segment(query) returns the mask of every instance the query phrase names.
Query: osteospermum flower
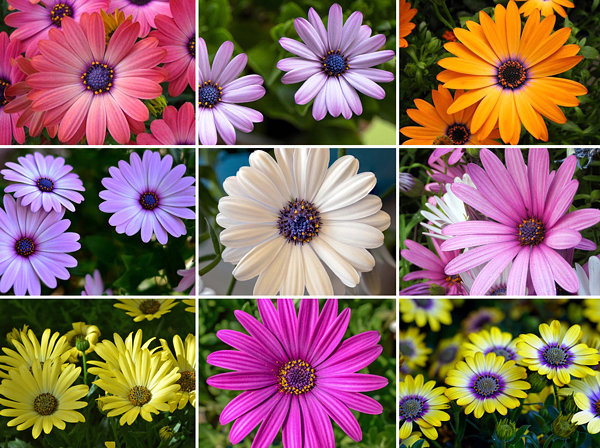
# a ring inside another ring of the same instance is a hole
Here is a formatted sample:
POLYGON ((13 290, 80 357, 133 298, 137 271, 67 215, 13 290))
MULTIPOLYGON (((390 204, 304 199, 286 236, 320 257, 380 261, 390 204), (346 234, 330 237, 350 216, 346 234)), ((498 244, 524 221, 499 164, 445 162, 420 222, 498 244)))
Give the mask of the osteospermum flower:
POLYGON ((37 152, 32 155, 28 154, 24 157, 18 157, 19 164, 7 161, 6 165, 9 169, 0 171, 6 181, 17 182, 5 188, 5 193, 14 193, 15 198, 22 198, 21 202, 22 206, 30 206, 32 212, 36 212, 42 208, 47 212, 53 211, 60 212, 66 208, 74 213, 75 209, 73 202, 79 204, 84 200, 83 196, 76 191, 86 191, 78 175, 71 172, 73 168, 69 165, 65 165, 65 159, 61 157, 54 157, 49 155, 45 157, 37 152))
POLYGON ((158 14, 169 17, 173 17, 170 6, 170 0, 111 0, 107 12, 112 14, 116 10, 122 11, 127 16, 131 16, 134 22, 140 23, 140 27, 136 34, 140 37, 146 37, 152 28, 156 28, 155 20, 158 14))
POLYGON ((505 316, 503 312, 497 308, 487 307, 482 307, 468 314, 468 316, 462 321, 462 327, 465 334, 476 333, 491 325, 497 324, 503 320, 505 316))
POLYGON ((24 75, 16 64, 12 65, 11 61, 19 56, 21 52, 21 44, 18 40, 10 42, 6 32, 1 32, 0 35, 0 145, 6 146, 12 144, 13 136, 19 144, 25 143, 25 134, 23 129, 16 126, 21 113, 9 114, 4 109, 12 98, 7 91, 11 86, 20 82, 24 79, 24 75))
POLYGON ((414 378, 408 374, 399 384, 399 415, 400 429, 399 438, 404 439, 409 437, 413 430, 413 424, 416 424, 427 438, 434 440, 438 437, 436 426, 440 427, 443 421, 450 421, 450 415, 442 410, 450 407, 448 398, 444 397, 445 387, 435 387, 436 381, 431 381, 424 383, 424 376, 420 374, 414 378))
POLYGON ((169 82, 168 90, 170 96, 175 97, 180 95, 188 85, 192 87, 196 85, 195 66, 196 68, 195 57, 196 51, 195 0, 170 0, 170 7, 172 14, 172 18, 164 15, 157 15, 154 20, 157 30, 151 32, 150 36, 155 37, 159 40, 159 46, 167 49, 167 56, 163 66, 169 73, 169 77, 165 80, 169 82))
POLYGON ((443 380, 449 371, 454 368, 456 362, 463 359, 461 351, 461 345, 464 339, 462 334, 459 333, 451 338, 442 339, 439 343, 435 351, 431 356, 429 360, 431 365, 429 371, 429 377, 443 380))
POLYGON ((194 299, 182 299, 182 302, 189 307, 185 308, 185 311, 193 313, 197 312, 196 311, 196 300, 194 299))
POLYGON ((417 9, 412 8, 410 3, 409 3, 404 0, 399 0, 399 47, 401 48, 408 47, 408 43, 405 37, 409 35, 416 25, 410 22, 417 12, 417 9))
MULTIPOLYGON (((486 137, 480 140, 471 130, 471 124, 477 105, 472 105, 465 109, 452 114, 446 112, 453 102, 464 95, 464 90, 457 89, 454 96, 443 86, 439 85, 437 90, 432 90, 433 105, 421 99, 415 99, 415 105, 418 109, 410 109, 406 111, 409 117, 421 126, 407 126, 399 131, 410 139, 402 143, 405 145, 497 145, 496 139, 500 137, 499 131, 495 129, 486 137)), ((456 164, 451 157, 449 164, 456 164)), ((464 149, 460 149, 461 156, 464 149)))
POLYGON ((572 179, 576 163, 576 156, 570 156, 560 167, 556 173, 549 173, 549 155, 547 149, 529 149, 529 166, 525 166, 521 149, 507 148, 505 152, 507 168, 490 150, 482 149, 480 153, 483 168, 473 164, 468 165, 468 172, 477 190, 465 185, 453 185, 452 190, 457 197, 487 217, 488 221, 470 221, 453 224, 444 228, 441 234, 455 236, 441 245, 442 250, 454 251, 466 248, 471 248, 448 263, 444 271, 449 275, 456 275, 488 262, 474 281, 470 294, 478 296, 485 294, 504 269, 513 262, 507 284, 507 295, 516 296, 524 295, 529 274, 537 295, 556 296, 556 283, 570 293, 578 292, 579 284, 576 274, 571 267, 557 251, 574 248, 595 249, 595 244, 581 237, 580 231, 600 222, 600 209, 582 209, 566 214, 577 191, 578 181, 572 179))
MULTIPOLYGON (((576 275, 579 282, 579 286, 578 295, 583 296, 588 296, 592 295, 596 296, 600 296, 600 259, 596 256, 589 257, 589 260, 586 269, 582 268, 582 266, 577 263, 575 269, 576 275)), ((586 315, 584 311, 584 315, 593 322, 600 322, 600 315, 592 313, 586 315)), ((596 300, 586 300, 585 302, 591 305, 596 300)))
POLYGON ((300 57, 281 59, 276 65, 280 70, 288 72, 282 78, 282 84, 304 83, 295 94, 295 102, 301 106, 315 99, 312 109, 314 120, 322 120, 328 112, 334 117, 341 115, 348 120, 353 114, 362 115, 362 105, 356 90, 375 99, 384 99, 385 91, 375 82, 390 82, 395 78, 391 72, 370 67, 392 60, 395 56, 395 50, 376 51, 386 44, 386 37, 380 34, 371 37, 371 29, 367 26, 361 26, 363 17, 361 12, 353 12, 343 25, 342 7, 334 3, 329 10, 328 29, 324 27, 322 20, 314 9, 310 8, 307 20, 303 18, 295 19, 294 26, 303 43, 284 37, 278 41, 285 50, 300 57))
POLYGON ((428 355, 432 353, 433 350, 425 346, 424 340, 426 335, 423 333, 419 333, 419 330, 415 327, 409 327, 407 331, 400 331, 398 335, 399 347, 400 352, 404 358, 404 363, 402 372, 409 372, 418 367, 424 367, 427 361, 428 355))
POLYGON ((498 356, 504 357, 505 361, 513 361, 520 363, 521 356, 518 355, 517 343, 520 342, 520 338, 513 338, 511 334, 507 332, 502 332, 499 328, 494 326, 489 331, 484 329, 476 333, 471 333, 467 335, 469 342, 465 341, 462 345, 462 355, 465 357, 474 357, 476 352, 480 352, 486 355, 489 353, 494 353, 498 356))
POLYGON ((449 299, 400 299, 399 305, 400 307, 400 314, 403 321, 407 323, 415 322, 420 327, 424 327, 428 322, 432 332, 439 332, 441 327, 440 324, 448 325, 452 324, 452 320, 450 312, 454 306, 449 299))
POLYGON ((193 265, 191 268, 182 270, 177 270, 177 274, 183 277, 182 278, 177 287, 173 288, 173 290, 179 292, 183 292, 192 287, 189 295, 195 295, 196 287, 197 268, 193 265))
POLYGON ((24 324, 22 329, 14 328, 11 332, 6 335, 6 339, 8 343, 12 345, 14 347, 13 339, 20 342, 22 339, 27 333, 29 326, 26 324, 24 324))
POLYGON ((254 295, 303 295, 305 288, 310 295, 333 296, 331 279, 322 262, 348 287, 355 287, 361 280, 360 273, 371 271, 376 262, 367 249, 376 249, 383 244, 383 232, 390 224, 389 214, 380 211, 382 203, 378 196, 368 194, 376 184, 374 173, 358 173, 358 160, 348 155, 338 159, 329 167, 329 148, 276 149, 275 160, 264 151, 254 151, 250 156, 250 167, 241 167, 236 176, 225 179, 224 188, 228 195, 219 200, 217 222, 226 229, 220 233, 221 243, 227 247, 223 253, 223 260, 237 265, 232 273, 239 281, 259 277, 254 289, 254 295))
POLYGON ((507 361, 501 356, 491 353, 485 354, 478 352, 472 357, 468 357, 463 361, 458 362, 455 369, 450 371, 445 381, 449 386, 455 386, 448 389, 444 394, 451 400, 457 400, 458 406, 465 406, 464 412, 468 415, 473 412, 475 417, 479 419, 486 413, 493 413, 497 411, 502 415, 507 415, 507 409, 514 409, 520 405, 519 398, 527 398, 527 393, 523 392, 532 386, 525 381, 527 374, 525 368, 515 365, 515 361, 507 361))
POLYGON ((109 167, 111 177, 102 179, 102 184, 107 190, 100 191, 99 196, 104 200, 99 207, 104 213, 113 213, 109 220, 109 224, 115 226, 117 233, 131 236, 141 231, 141 240, 146 243, 155 235, 159 243, 163 245, 167 243, 169 234, 176 238, 187 234, 187 229, 182 219, 195 219, 195 213, 186 207, 195 206, 195 195, 194 178, 190 176, 183 177, 186 171, 186 164, 180 164, 173 168, 173 158, 169 153, 161 160, 160 152, 145 150, 142 160, 136 152, 131 152, 130 163, 122 160, 118 163, 119 168, 109 167))
POLYGON ((99 361, 89 360, 88 363, 95 366, 88 369, 91 374, 98 375, 103 372, 108 375, 113 375, 115 370, 119 370, 119 359, 120 355, 125 355, 131 362, 135 362, 138 358, 138 354, 144 349, 148 349, 153 356, 161 356, 155 353, 159 348, 149 349, 149 345, 157 338, 152 337, 142 345, 143 333, 140 328, 134 335, 132 331, 124 341, 117 333, 113 333, 114 342, 105 339, 96 345, 94 351, 104 361, 99 361))
POLYGON ((265 96, 265 90, 262 86, 264 79, 258 75, 248 75, 237 79, 244 69, 247 62, 247 54, 241 53, 231 60, 234 47, 233 42, 227 41, 222 44, 216 54, 211 68, 205 41, 201 37, 198 42, 198 83, 199 87, 198 96, 198 135, 202 145, 217 145, 217 132, 227 145, 234 145, 236 141, 235 129, 248 133, 252 131, 255 123, 263 122, 263 115, 256 110, 236 104, 255 101, 265 96))
POLYGON ((196 130, 193 103, 186 103, 178 110, 173 106, 167 106, 163 113, 162 119, 153 120, 150 125, 151 133, 142 133, 137 136, 137 144, 146 146, 151 145, 170 146, 193 145, 195 141, 196 130))
POLYGON ((174 352, 170 349, 167 340, 159 339, 163 350, 161 353, 163 361, 170 360, 173 369, 181 375, 180 379, 175 382, 181 387, 169 403, 171 413, 176 409, 183 409, 188 402, 194 407, 196 406, 196 378, 195 374, 196 368, 196 337, 192 334, 188 334, 185 340, 185 346, 178 334, 173 337, 173 342, 174 352))
POLYGON ((177 305, 176 299, 117 299, 120 303, 115 304, 114 307, 125 310, 129 316, 134 317, 134 322, 138 322, 146 320, 150 321, 154 319, 157 319, 170 312, 173 307, 177 305))
POLYGON ((70 362, 77 362, 78 357, 83 356, 83 351, 77 348, 77 342, 87 341, 88 347, 85 351, 85 355, 93 352, 101 334, 99 328, 95 325, 88 325, 84 322, 72 322, 73 330, 68 331, 65 335, 70 351, 70 362))
POLYGON ((0 394, 8 399, 0 398, 0 402, 5 408, 0 411, 0 415, 14 418, 7 423, 8 426, 17 426, 17 430, 22 431, 33 426, 32 434, 36 440, 43 430, 48 435, 55 426, 62 431, 66 427, 65 422, 73 423, 85 422, 84 415, 74 410, 83 408, 87 406, 87 401, 77 401, 86 396, 89 390, 87 385, 73 385, 80 375, 81 368, 70 364, 62 371, 60 363, 42 363, 36 359, 31 369, 22 366, 9 372, 10 379, 2 381, 0 388, 0 394))
POLYGON ((86 274, 85 279, 85 284, 84 289, 81 293, 81 295, 86 296, 94 296, 109 295, 113 295, 112 289, 109 288, 105 290, 104 287, 104 283, 101 277, 99 270, 95 269, 93 275, 86 274))
POLYGON ((67 253, 79 250, 82 246, 77 242, 80 237, 77 233, 65 232, 70 224, 70 220, 63 220, 64 210, 59 213, 53 211, 47 212, 40 210, 34 213, 29 206, 23 206, 21 197, 15 201, 8 193, 4 198, 4 210, 0 209, 0 245, 2 249, 0 256, 0 292, 5 293, 13 286, 15 295, 24 295, 28 292, 32 295, 40 295, 41 291, 40 280, 50 288, 56 288, 57 284, 56 278, 63 280, 69 279, 70 275, 66 268, 71 268, 77 266, 77 260, 67 253))
POLYGON ((414 431, 408 438, 404 439, 400 438, 400 446, 405 446, 408 448, 412 448, 414 444, 415 444, 419 441, 424 440, 424 442, 421 446, 423 447, 421 448, 429 448, 431 445, 425 440, 420 437, 424 434, 418 431, 414 431))
POLYGON ((6 15, 5 24, 16 29, 11 34, 10 39, 21 41, 26 52, 26 57, 33 57, 39 53, 38 42, 47 39, 51 29, 60 29, 64 18, 69 17, 78 22, 84 13, 97 12, 108 7, 110 0, 49 0, 33 3, 28 0, 6 0, 17 12, 6 15))
POLYGON ((545 17, 547 16, 554 15, 555 12, 564 18, 566 14, 564 7, 571 8, 576 7, 570 0, 515 0, 519 2, 525 2, 518 11, 526 17, 532 14, 532 12, 536 10, 540 11, 541 15, 545 17))
POLYGON ((230 330, 217 331, 218 338, 238 349, 211 353, 207 358, 208 364, 237 371, 215 375, 207 379, 207 384, 220 389, 245 391, 228 404, 222 412, 219 420, 222 426, 237 419, 230 431, 229 440, 233 446, 242 441, 259 422, 263 422, 254 439, 253 445, 270 446, 283 425, 283 443, 287 446, 295 439, 300 447, 335 446, 334 432, 329 419, 331 417, 352 440, 359 442, 362 438, 362 431, 350 409, 369 414, 379 414, 384 410, 377 401, 360 393, 384 388, 389 383, 386 378, 375 375, 353 373, 366 367, 378 358, 383 348, 377 344, 380 338, 379 331, 368 331, 342 341, 350 320, 350 309, 344 309, 338 316, 338 303, 336 299, 328 299, 320 315, 318 299, 302 299, 297 317, 293 299, 277 299, 277 310, 269 299, 258 299, 258 306, 263 324, 247 313, 237 310, 234 315, 251 336, 230 330))
POLYGON ((583 378, 588 375, 595 376, 596 372, 589 367, 597 365, 600 361, 600 356, 597 350, 579 342, 583 334, 579 325, 574 325, 567 330, 566 326, 562 329, 559 321, 555 320, 550 326, 542 323, 539 327, 541 338, 534 334, 520 334, 521 342, 517 343, 518 352, 523 358, 523 363, 527 365, 529 369, 547 377, 560 387, 570 383, 572 376, 583 378))
POLYGON ((593 377, 586 377, 580 380, 575 380, 570 383, 568 388, 561 389, 561 395, 567 395, 574 394, 574 399, 576 404, 581 411, 576 413, 572 419, 572 423, 579 425, 587 424, 587 429, 588 433, 593 434, 600 432, 600 375, 593 377))
POLYGON ((438 64, 447 70, 440 73, 437 78, 448 89, 469 89, 447 109, 447 114, 454 114, 477 103, 470 130, 481 140, 486 139, 498 125, 504 143, 518 144, 522 124, 537 139, 548 141, 548 132, 542 116, 558 123, 566 123, 566 118, 557 105, 573 107, 579 104, 578 96, 586 94, 588 89, 575 81, 552 77, 572 68, 582 60, 583 56, 576 56, 580 49, 578 45, 564 45, 571 33, 571 28, 564 28, 552 34, 556 16, 552 15, 540 22, 539 10, 532 11, 521 33, 521 19, 516 3, 511 0, 506 8, 500 4, 495 7, 495 22, 482 10, 479 15, 480 24, 467 20, 468 30, 455 27, 454 32, 460 42, 451 42, 443 46, 457 58, 442 58, 438 64))
POLYGON ((135 43, 141 24, 125 20, 115 32, 106 45, 105 26, 100 14, 95 13, 82 15, 79 23, 68 17, 63 17, 61 29, 50 30, 47 40, 40 41, 38 45, 41 55, 32 60, 32 64, 39 72, 27 76, 27 84, 33 89, 27 96, 34 101, 31 106, 37 112, 47 111, 44 121, 45 126, 59 125, 58 137, 61 142, 80 140, 85 136, 89 145, 100 145, 104 143, 107 128, 111 136, 120 144, 128 144, 132 129, 149 118, 148 109, 141 100, 153 99, 163 94, 160 82, 164 81, 167 71, 156 66, 166 58, 166 50, 157 47, 159 40, 149 37, 135 43))

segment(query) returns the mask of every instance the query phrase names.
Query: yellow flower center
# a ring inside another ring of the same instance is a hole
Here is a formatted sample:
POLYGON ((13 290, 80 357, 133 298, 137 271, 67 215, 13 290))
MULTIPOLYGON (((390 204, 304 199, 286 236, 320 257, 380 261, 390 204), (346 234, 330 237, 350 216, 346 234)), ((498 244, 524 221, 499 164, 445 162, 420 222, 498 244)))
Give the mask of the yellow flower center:
POLYGON ((135 386, 129 391, 128 397, 129 401, 135 406, 142 406, 148 403, 152 398, 152 393, 146 387, 142 386, 135 386))
POLYGON ((58 402, 56 398, 52 394, 48 393, 44 393, 37 396, 34 400, 34 410, 39 414, 45 416, 53 414, 56 410, 58 406, 58 402))

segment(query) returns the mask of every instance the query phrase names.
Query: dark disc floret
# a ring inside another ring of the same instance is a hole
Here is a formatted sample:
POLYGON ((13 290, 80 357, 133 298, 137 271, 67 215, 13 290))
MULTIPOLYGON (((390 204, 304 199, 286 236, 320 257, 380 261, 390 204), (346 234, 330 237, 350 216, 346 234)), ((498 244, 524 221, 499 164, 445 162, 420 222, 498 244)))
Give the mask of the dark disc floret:
POLYGON ((93 61, 87 70, 81 77, 83 83, 87 89, 92 91, 97 94, 107 93, 113 85, 114 73, 114 69, 107 64, 96 61, 93 61))
POLYGON ((199 85, 199 93, 198 91, 199 105, 201 107, 206 107, 210 108, 214 107, 217 103, 221 102, 222 91, 222 87, 218 87, 218 83, 213 84, 210 79, 199 85))
POLYGON ((143 6, 153 1, 154 0, 129 0, 130 3, 139 6, 143 6))
POLYGON ((195 36, 191 36, 188 42, 188 53, 189 53, 191 57, 195 58, 195 45, 196 43, 195 36))
POLYGON ((50 17, 53 25, 60 28, 62 24, 63 17, 73 17, 74 12, 72 6, 64 2, 62 2, 55 5, 50 12, 50 17))
POLYGON ((425 413, 426 409, 426 403, 424 399, 420 397, 416 396, 409 396, 401 399, 399 408, 400 418, 410 420, 408 421, 413 421, 421 417, 425 413))
POLYGON ((313 203, 303 200, 295 199, 287 204, 279 213, 278 226, 279 230, 279 234, 284 236, 290 242, 296 244, 302 244, 310 242, 312 238, 318 236, 321 222, 319 213, 315 208, 313 203))
POLYGON ((497 355, 495 356, 500 356, 504 357, 505 361, 509 361, 514 359, 515 355, 512 351, 505 347, 493 347, 485 353, 486 355, 489 353, 493 353, 497 355))
POLYGON ((465 124, 459 123, 454 123, 446 128, 446 136, 451 140, 453 145, 462 145, 468 142, 470 138, 471 134, 469 128, 465 124))
POLYGON ((43 192, 52 192, 54 188, 54 182, 50 179, 46 177, 42 177, 38 179, 36 183, 39 190, 43 192))
POLYGON ((330 50, 326 55, 321 58, 324 72, 329 76, 339 76, 343 73, 349 69, 349 59, 344 57, 339 49, 335 51, 330 50))
POLYGON ((139 201, 143 208, 147 210, 154 210, 159 205, 159 201, 157 196, 155 193, 151 192, 146 192, 141 195, 139 201))
POLYGON ((490 291, 490 296, 505 296, 507 293, 507 286, 505 285, 494 286, 490 291))
POLYGON ((481 375, 478 375, 475 380, 473 385, 473 389, 480 398, 485 398, 493 396, 500 390, 501 384, 499 379, 496 374, 485 374, 481 375))
POLYGON ((33 254, 35 250, 35 246, 32 239, 25 237, 23 237, 16 241, 15 247, 16 253, 22 256, 27 257, 33 254))
POLYGON ((498 83, 505 89, 514 89, 518 88, 526 82, 528 75, 526 68, 519 61, 509 60, 501 65, 498 69, 497 76, 498 83))
POLYGON ((282 392, 296 395, 300 395, 308 392, 314 388, 316 381, 315 369, 309 364, 301 359, 297 359, 288 362, 280 369, 278 377, 282 392))
POLYGON ((450 283, 450 285, 454 284, 458 285, 462 284, 462 279, 459 274, 454 274, 456 275, 451 275, 446 277, 446 282, 450 283))
POLYGON ((412 356, 414 355, 416 351, 411 341, 405 340, 400 340, 399 345, 399 347, 400 353, 408 357, 412 356))
POLYGON ((7 81, 0 79, 0 107, 4 106, 9 103, 6 97, 5 91, 11 84, 7 81))
POLYGON ((457 354, 459 347, 455 345, 450 345, 441 350, 437 358, 438 363, 443 364, 447 364, 453 361, 455 358, 457 354))
POLYGON ((521 246, 536 246, 542 243, 545 237, 545 227, 543 222, 537 219, 529 218, 531 219, 523 220, 522 224, 519 225, 519 241, 521 246))
POLYGON ((570 355, 568 350, 561 346, 551 345, 544 349, 542 355, 547 364, 554 367, 560 367, 565 366, 569 363, 569 359, 570 355))
POLYGON ((433 304, 433 300, 431 299, 413 299, 413 301, 417 307, 424 309, 428 309, 432 307, 433 304))

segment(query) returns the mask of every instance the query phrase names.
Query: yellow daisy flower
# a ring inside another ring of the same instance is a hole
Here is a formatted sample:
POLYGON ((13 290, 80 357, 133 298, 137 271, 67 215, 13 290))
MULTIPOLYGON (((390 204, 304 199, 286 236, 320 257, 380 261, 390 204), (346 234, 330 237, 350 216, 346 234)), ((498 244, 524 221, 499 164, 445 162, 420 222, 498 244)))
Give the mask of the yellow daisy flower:
POLYGON ((408 42, 404 38, 409 35, 414 28, 416 24, 410 22, 417 12, 417 9, 411 8, 411 4, 403 0, 399 0, 399 47, 403 48, 408 46, 408 42))
POLYGON ((445 412, 441 411, 450 407, 448 398, 444 397, 445 387, 440 387, 434 388, 436 384, 435 381, 430 381, 424 384, 424 376, 420 374, 413 379, 411 375, 406 376, 405 380, 399 382, 399 391, 400 439, 406 439, 411 435, 413 428, 413 423, 419 426, 420 429, 427 438, 435 440, 439 436, 435 427, 441 427, 441 422, 450 420, 450 416, 445 412))
POLYGON ((505 358, 505 362, 513 360, 520 364, 521 358, 518 354, 517 343, 520 342, 519 338, 514 339, 510 333, 506 332, 501 332, 498 327, 493 327, 489 330, 482 330, 477 333, 471 333, 467 336, 470 342, 465 341, 462 346, 462 355, 465 357, 469 356, 474 357, 476 352, 481 352, 485 355, 491 352, 497 355, 505 358))
POLYGON ((562 329, 559 321, 555 320, 549 325, 542 323, 539 327, 541 338, 534 334, 524 334, 520 335, 521 342, 517 344, 519 355, 523 356, 523 361, 531 370, 536 371, 541 375, 545 375, 559 387, 569 384, 571 380, 571 375, 581 379, 587 375, 595 376, 596 372, 589 367, 597 365, 600 361, 598 350, 578 342, 584 334, 579 325, 575 325, 566 330, 566 326, 562 329))
POLYGON ((577 406, 582 411, 575 413, 571 422, 579 425, 587 424, 587 430, 591 435, 600 432, 600 376, 590 377, 589 376, 579 380, 574 380, 570 383, 568 388, 561 389, 559 394, 568 396, 574 393, 574 399, 577 406))
MULTIPOLYGON (((415 431, 406 439, 400 439, 400 445, 402 446, 406 446, 407 448, 411 448, 414 444, 420 440, 422 440, 422 433, 417 431, 415 431)), ((426 448, 430 447, 429 443, 425 440, 423 445, 421 445, 425 448, 426 448)))
POLYGON ((185 305, 189 306, 184 310, 191 313, 195 313, 196 311, 196 300, 194 299, 182 299, 182 301, 185 305))
POLYGON ((163 350, 164 351, 160 352, 163 361, 169 360, 178 373, 182 376, 177 382, 181 388, 175 395, 175 396, 169 403, 171 413, 177 408, 182 409, 189 401, 194 408, 196 405, 196 378, 195 374, 196 366, 196 351, 195 336, 189 333, 185 341, 185 347, 179 335, 175 335, 173 339, 173 343, 175 354, 171 351, 166 340, 160 338, 160 342, 163 350))
POLYGON ((525 368, 515 365, 515 361, 505 362, 504 358, 493 353, 489 353, 484 356, 482 352, 477 352, 474 357, 468 357, 463 361, 458 362, 455 369, 450 371, 445 381, 449 386, 455 386, 448 389, 445 394, 451 400, 457 400, 458 406, 465 406, 465 415, 474 412, 475 418, 481 418, 485 412, 490 413, 497 411, 502 415, 507 415, 507 409, 517 408, 520 404, 518 398, 527 398, 527 394, 523 391, 531 388, 530 384, 523 380, 527 378, 527 374, 525 368))
MULTIPOLYGON (((155 337, 151 338, 142 345, 142 338, 143 334, 140 328, 136 333, 134 338, 132 331, 124 341, 117 333, 113 333, 115 343, 109 340, 104 340, 96 345, 95 351, 105 362, 92 360, 87 363, 98 366, 87 369, 89 372, 98 376, 101 372, 105 373, 109 373, 118 368, 119 364, 119 355, 126 354, 133 361, 137 358, 137 354, 144 349, 149 349, 149 346, 155 337)), ((149 351, 152 355, 159 347, 157 347, 149 351)))
POLYGON ((598 331, 600 328, 600 300, 596 298, 597 299, 584 299, 583 304, 584 305, 583 316, 592 322, 597 324, 598 331))
MULTIPOLYGON (((548 396, 553 395, 553 390, 552 386, 548 386, 539 393, 528 393, 527 399, 523 402, 523 407, 520 413, 525 414, 531 411, 539 412, 544 405, 548 396)), ((562 395, 563 388, 559 390, 559 395, 562 395)))
POLYGON ((456 363, 463 358, 461 351, 461 345, 464 339, 463 335, 459 333, 453 337, 444 339, 440 341, 435 353, 430 357, 433 361, 429 371, 429 377, 436 377, 441 380, 445 378, 448 372, 453 369, 456 363))
POLYGON ((165 314, 170 312, 173 307, 178 303, 173 299, 116 299, 123 303, 115 304, 114 307, 125 310, 129 316, 134 317, 134 322, 139 322, 145 319, 149 321, 160 318, 165 314))
POLYGON ((61 373, 61 362, 47 362, 42 364, 39 360, 35 360, 30 371, 29 367, 23 365, 9 371, 9 379, 1 382, 0 389, 0 394, 7 398, 0 401, 5 408, 0 411, 0 415, 14 418, 8 422, 8 426, 17 426, 17 430, 22 431, 33 426, 32 435, 37 439, 43 430, 47 435, 55 426, 62 431, 66 427, 65 423, 85 422, 84 415, 74 410, 83 408, 87 406, 86 401, 77 401, 87 395, 89 388, 85 385, 71 386, 79 376, 82 368, 69 364, 61 373))
POLYGON ((428 322, 432 331, 436 332, 440 330, 440 323, 446 325, 450 325, 452 321, 450 313, 453 307, 450 299, 400 299, 400 314, 404 322, 408 323, 415 322, 420 327, 424 327, 428 322))
POLYGON ((65 334, 70 350, 70 355, 69 362, 77 362, 78 356, 83 356, 83 352, 77 349, 76 344, 78 340, 81 341, 86 340, 89 344, 89 348, 85 352, 86 355, 94 351, 96 345, 101 334, 98 327, 94 325, 86 325, 85 322, 77 322, 72 324, 74 330, 71 330, 65 334))
POLYGON ((399 334, 399 350, 404 358, 404 363, 401 369, 400 373, 407 373, 418 367, 424 367, 427 361, 427 356, 432 353, 432 349, 428 348, 423 341, 425 338, 425 334, 419 333, 418 329, 414 327, 410 327, 406 332, 400 331, 399 334))
POLYGON ((6 335, 7 342, 12 345, 14 346, 13 341, 14 340, 21 341, 21 333, 27 334, 27 331, 29 327, 25 324, 22 329, 14 328, 11 332, 6 335))
POLYGON ((555 12, 564 18, 566 14, 564 7, 570 8, 574 8, 575 5, 571 2, 567 0, 515 0, 519 2, 527 2, 520 7, 519 12, 526 17, 530 15, 535 10, 539 10, 542 16, 546 17, 547 16, 554 15, 555 12))
POLYGON ((120 25, 127 20, 131 20, 132 16, 125 17, 124 12, 116 8, 114 12, 110 14, 108 14, 103 10, 100 11, 102 19, 105 26, 106 42, 107 46, 111 37, 119 26, 120 25))

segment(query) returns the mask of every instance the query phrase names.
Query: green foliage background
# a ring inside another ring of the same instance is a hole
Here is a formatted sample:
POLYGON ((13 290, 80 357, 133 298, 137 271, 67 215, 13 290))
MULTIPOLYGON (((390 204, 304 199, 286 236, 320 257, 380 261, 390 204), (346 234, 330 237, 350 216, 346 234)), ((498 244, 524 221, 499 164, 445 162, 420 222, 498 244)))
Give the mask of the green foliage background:
MULTIPOLYGON (((380 343, 383 347, 383 353, 369 366, 359 372, 385 376, 389 381, 388 387, 365 394, 380 402, 385 410, 379 415, 370 415, 353 412, 362 428, 363 438, 359 443, 354 442, 332 421, 337 446, 351 448, 387 448, 394 445, 397 437, 396 430, 396 347, 395 334, 388 330, 389 324, 396 319, 395 300, 339 299, 338 311, 351 307, 352 313, 349 326, 343 340, 362 332, 373 330, 379 331, 382 336, 380 343)), ((216 448, 223 448, 231 446, 228 438, 232 423, 223 427, 219 423, 219 416, 224 407, 241 392, 216 389, 206 385, 206 379, 216 374, 226 372, 226 370, 214 367, 206 363, 207 356, 212 352, 232 348, 219 340, 216 335, 217 330, 228 329, 246 332, 234 316, 234 310, 243 310, 260 320, 256 300, 228 299, 220 300, 199 300, 199 323, 198 337, 199 345, 199 389, 198 404, 200 415, 199 434, 200 446, 210 446, 216 448)), ((258 428, 235 447, 249 448, 258 428)), ((271 446, 281 447, 281 431, 271 446)), ((320 299, 320 310, 326 301, 320 299)), ((300 300, 294 300, 298 310, 300 300)))

